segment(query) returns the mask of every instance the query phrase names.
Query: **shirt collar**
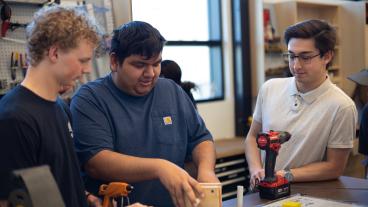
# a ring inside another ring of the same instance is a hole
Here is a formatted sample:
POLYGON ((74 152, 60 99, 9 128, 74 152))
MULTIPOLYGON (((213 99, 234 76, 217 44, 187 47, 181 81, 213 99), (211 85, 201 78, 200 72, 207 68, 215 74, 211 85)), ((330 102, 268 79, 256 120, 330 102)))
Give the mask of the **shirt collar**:
POLYGON ((296 84, 295 77, 292 77, 292 81, 289 82, 289 95, 292 96, 300 96, 303 100, 309 104, 313 103, 318 97, 327 91, 332 83, 329 78, 328 75, 327 78, 325 80, 320 86, 313 90, 306 93, 303 93, 299 92, 296 86, 296 84))

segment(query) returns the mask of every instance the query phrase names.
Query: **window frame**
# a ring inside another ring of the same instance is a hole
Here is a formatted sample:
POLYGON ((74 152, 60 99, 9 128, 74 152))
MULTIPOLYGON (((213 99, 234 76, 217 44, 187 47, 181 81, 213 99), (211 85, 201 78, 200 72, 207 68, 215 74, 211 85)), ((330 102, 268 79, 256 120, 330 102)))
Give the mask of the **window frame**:
MULTIPOLYGON (((216 83, 220 82, 221 95, 203 99, 196 99, 195 101, 198 103, 203 103, 208 102, 219 101, 224 100, 225 96, 224 62, 223 40, 222 27, 223 26, 222 21, 222 13, 221 0, 207 0, 208 12, 209 18, 208 16, 209 38, 208 42, 203 40, 199 41, 193 40, 194 41, 180 40, 167 40, 165 46, 178 46, 176 47, 185 46, 203 46, 208 47, 210 52, 209 56, 210 70, 210 77, 211 83, 216 83), (212 64, 218 61, 218 57, 211 53, 215 48, 220 50, 220 59, 221 63, 215 66, 221 71, 214 70, 212 64), (213 35, 214 36, 218 37, 218 40, 212 40, 213 35)), ((132 9, 132 20, 133 18, 133 11, 132 9)))

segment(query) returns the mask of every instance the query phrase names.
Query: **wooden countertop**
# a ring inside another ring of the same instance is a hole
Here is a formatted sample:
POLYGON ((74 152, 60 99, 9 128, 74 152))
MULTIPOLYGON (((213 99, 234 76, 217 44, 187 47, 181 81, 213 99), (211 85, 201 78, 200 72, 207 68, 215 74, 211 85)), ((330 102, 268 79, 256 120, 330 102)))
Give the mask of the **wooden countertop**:
MULTIPOLYGON (((291 183, 291 195, 299 193, 305 195, 320 198, 328 199, 345 202, 359 204, 357 205, 368 206, 368 180, 344 176, 342 176, 336 180, 315 182, 301 183, 291 183)), ((243 197, 243 206, 254 206, 266 203, 270 201, 265 199, 260 199, 258 193, 253 193, 247 194, 243 197)), ((236 198, 223 202, 223 207, 231 207, 236 206, 236 198)))
MULTIPOLYGON (((235 138, 225 139, 218 139, 214 141, 216 150, 216 158, 219 159, 236 155, 243 154, 243 156, 245 152, 244 145, 244 138, 238 137, 233 137, 235 138)), ((184 168, 192 177, 197 177, 197 171, 195 166, 193 162, 189 161, 191 162, 186 162, 184 168)))
POLYGON ((216 153, 217 157, 216 155, 217 158, 222 158, 231 156, 236 155, 243 154, 245 153, 244 144, 244 139, 246 138, 240 137, 234 137, 236 138, 226 139, 221 139, 215 140, 216 153))

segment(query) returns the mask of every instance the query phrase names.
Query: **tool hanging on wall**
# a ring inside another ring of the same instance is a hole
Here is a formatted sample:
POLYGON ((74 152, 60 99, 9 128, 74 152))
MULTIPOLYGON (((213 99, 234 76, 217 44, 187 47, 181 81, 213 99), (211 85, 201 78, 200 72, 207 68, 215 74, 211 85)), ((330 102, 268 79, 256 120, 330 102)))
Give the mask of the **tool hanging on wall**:
POLYGON ((0 79, 0 90, 6 89, 8 85, 8 83, 7 79, 0 79))
POLYGON ((28 66, 27 59, 27 55, 25 52, 24 56, 24 60, 22 54, 20 54, 20 66, 22 70, 22 74, 24 78, 26 75, 27 70, 28 66))
POLYGON ((16 22, 12 22, 10 21, 12 13, 11 8, 4 0, 0 0, 0 1, 3 5, 0 10, 0 16, 2 21, 1 30, 1 37, 5 37, 8 30, 14 31, 16 29, 20 27, 24 27, 24 29, 27 25, 28 24, 23 24, 16 22))
POLYGON ((10 66, 11 78, 13 81, 16 79, 16 69, 17 67, 15 66, 16 60, 17 56, 16 58, 16 53, 14 52, 12 52, 11 57, 11 62, 10 66))

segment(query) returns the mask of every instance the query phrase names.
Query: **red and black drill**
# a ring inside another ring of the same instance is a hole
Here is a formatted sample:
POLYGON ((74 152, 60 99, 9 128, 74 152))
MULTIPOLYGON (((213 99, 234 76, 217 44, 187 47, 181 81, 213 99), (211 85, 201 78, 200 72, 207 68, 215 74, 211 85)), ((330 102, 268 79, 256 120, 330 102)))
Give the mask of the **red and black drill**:
POLYGON ((275 199, 286 196, 290 195, 290 184, 288 180, 280 175, 276 175, 274 170, 275 170, 276 157, 277 157, 279 149, 281 148, 281 144, 288 141, 291 137, 290 133, 281 131, 274 131, 270 130, 269 132, 265 133, 259 133, 257 137, 257 144, 260 149, 266 151, 265 170, 265 178, 259 182, 258 186, 260 195, 261 198, 270 199, 275 199))
POLYGON ((1 37, 5 37, 8 30, 9 29, 13 31, 17 28, 22 27, 26 28, 27 24, 21 24, 16 22, 16 23, 10 21, 12 13, 11 7, 3 0, 0 0, 0 3, 3 5, 0 10, 0 17, 2 21, 1 28, 1 37))

